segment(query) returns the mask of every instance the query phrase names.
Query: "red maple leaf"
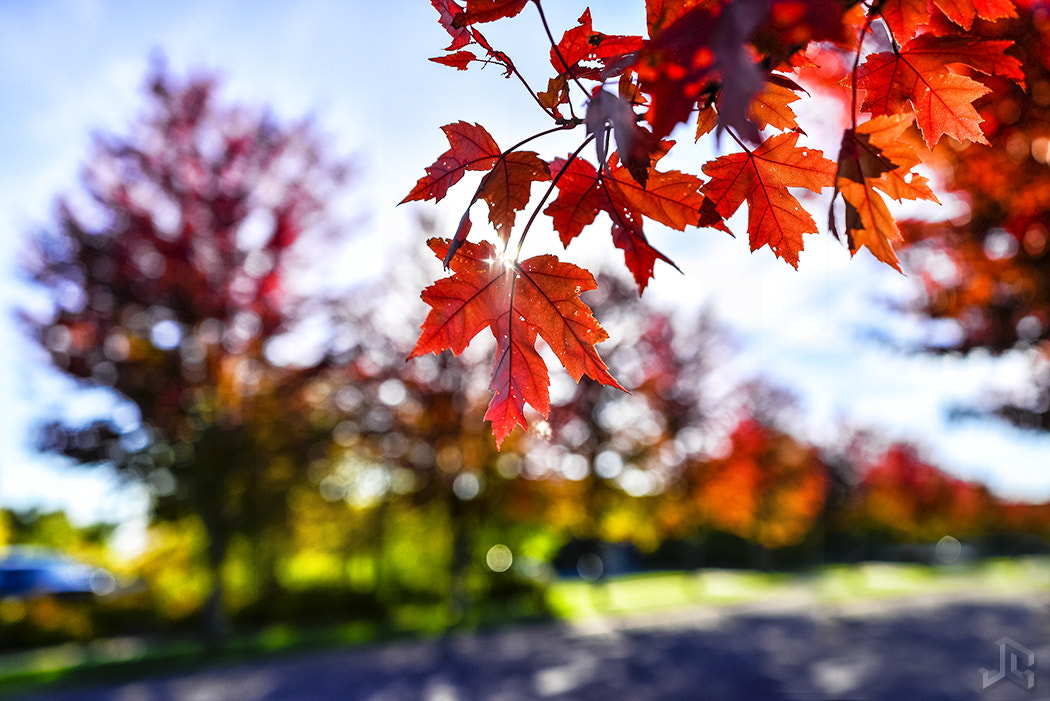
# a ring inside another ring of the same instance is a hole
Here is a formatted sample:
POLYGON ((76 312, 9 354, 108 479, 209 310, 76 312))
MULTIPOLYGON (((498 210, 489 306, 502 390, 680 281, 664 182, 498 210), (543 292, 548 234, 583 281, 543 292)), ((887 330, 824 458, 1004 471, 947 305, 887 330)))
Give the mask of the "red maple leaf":
MULTIPOLYGON (((516 426, 527 427, 523 406, 528 404, 545 417, 549 412, 549 379, 547 367, 535 346, 537 336, 544 340, 577 383, 585 374, 600 383, 623 389, 611 374, 594 347, 609 337, 579 297, 580 293, 597 287, 591 273, 546 254, 517 263, 500 260, 492 243, 465 243, 449 262, 453 274, 428 286, 421 297, 432 308, 422 326, 420 336, 409 358, 450 349, 458 356, 478 333, 489 327, 496 340, 496 358, 490 387, 495 393, 484 418, 491 421, 498 446, 516 426)), ((438 258, 445 258, 451 243, 446 239, 434 239, 427 242, 438 258)))
POLYGON ((440 156, 432 165, 426 168, 426 175, 420 179, 412 190, 401 202, 433 199, 439 202, 447 193, 447 189, 462 179, 466 170, 491 170, 502 153, 495 141, 481 125, 461 121, 442 127, 451 148, 440 156))
POLYGON ((472 24, 492 22, 500 19, 513 17, 519 13, 530 0, 466 0, 466 6, 465 11, 458 14, 453 18, 452 27, 461 28, 472 24))
POLYGON ((572 160, 554 159, 551 169, 557 174, 558 197, 543 211, 550 216, 563 244, 567 246, 587 226, 593 222, 599 212, 605 212, 611 219, 614 245, 624 251, 626 265, 631 271, 641 293, 652 278, 656 260, 662 260, 678 269, 672 261, 650 245, 643 231, 643 216, 680 231, 689 226, 718 226, 720 220, 712 220, 705 205, 706 199, 700 192, 701 180, 697 177, 676 171, 661 172, 650 167, 646 186, 642 187, 614 155, 607 173, 601 173, 586 160, 578 158, 572 160))
POLYGON ((768 0, 768 16, 750 37, 751 43, 764 57, 768 64, 774 67, 789 60, 799 49, 812 41, 831 41, 845 46, 850 40, 844 24, 843 3, 838 0, 768 0))
POLYGON ((558 197, 543 211, 553 219, 553 228, 558 232, 563 245, 567 246, 583 229, 594 221, 598 213, 604 210, 608 201, 601 184, 598 171, 587 160, 576 158, 568 161, 557 157, 551 164, 552 169, 557 175, 558 197))
POLYGON ((962 35, 937 36, 931 33, 925 33, 910 41, 903 50, 917 68, 931 72, 943 71, 946 65, 957 64, 968 67, 986 75, 996 75, 1013 80, 1025 88, 1025 76, 1020 60, 1005 53, 1015 43, 1010 40, 994 40, 962 35))
POLYGON ((817 233, 816 223, 789 191, 787 187, 804 187, 818 193, 825 187, 833 184, 837 164, 825 158, 820 150, 797 147, 798 133, 789 132, 772 136, 755 150, 723 156, 703 166, 703 172, 712 178, 701 190, 715 205, 722 218, 729 218, 746 199, 749 207, 748 229, 752 251, 767 244, 776 254, 797 269, 799 252, 803 249, 803 233, 817 233))
POLYGON ((439 201, 446 195, 449 188, 460 180, 467 170, 488 170, 467 206, 449 250, 448 258, 452 257, 470 230, 469 208, 479 199, 484 199, 489 206, 489 219, 505 244, 508 240, 518 211, 526 206, 530 198, 532 182, 550 180, 549 165, 530 150, 502 153, 495 141, 483 127, 462 122, 442 127, 452 147, 426 169, 426 174, 401 202, 432 199, 439 201))
POLYGON ((699 4, 710 4, 709 0, 646 0, 647 28, 651 39, 655 39, 663 29, 671 24, 699 4))
POLYGON ((453 40, 446 51, 456 51, 469 43, 471 38, 469 29, 462 27, 455 27, 453 24, 455 17, 463 12, 463 8, 453 0, 431 0, 433 6, 439 12, 441 25, 449 33, 453 40))
POLYGON ((455 68, 459 70, 466 70, 470 62, 477 60, 476 55, 469 51, 464 50, 452 53, 445 56, 430 58, 429 60, 437 63, 455 68))
POLYGON ((641 48, 644 40, 640 36, 608 35, 593 30, 591 15, 588 7, 578 20, 578 25, 566 31, 557 46, 551 48, 550 55, 551 64, 559 74, 566 74, 576 77, 595 75, 593 69, 579 66, 584 61, 596 61, 603 64, 612 63, 641 48))
POLYGON ((650 132, 638 125, 636 115, 630 102, 622 97, 613 94, 597 87, 587 105, 585 121, 588 133, 594 134, 599 164, 605 167, 608 141, 608 127, 611 126, 618 150, 627 169, 638 183, 645 188, 653 152, 657 145, 650 132))
POLYGON ((549 165, 534 152, 528 151, 511 152, 499 159, 493 168, 484 178, 479 189, 479 194, 489 205, 489 219, 504 243, 508 241, 509 236, 514 224, 516 212, 526 206, 530 198, 531 182, 551 180, 549 165))

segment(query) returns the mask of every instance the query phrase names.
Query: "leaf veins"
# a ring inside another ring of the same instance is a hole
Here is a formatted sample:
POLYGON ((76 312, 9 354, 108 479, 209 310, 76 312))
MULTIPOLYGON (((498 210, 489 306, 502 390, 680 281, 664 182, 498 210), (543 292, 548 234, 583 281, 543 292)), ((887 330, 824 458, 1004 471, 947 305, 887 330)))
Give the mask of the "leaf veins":
POLYGON ((440 156, 432 165, 426 168, 426 175, 420 178, 412 190, 401 202, 432 199, 439 201, 444 198, 451 186, 460 181, 467 170, 489 170, 494 167, 501 152, 495 141, 481 125, 462 121, 442 127, 451 148, 440 156))
MULTIPOLYGON (((534 346, 538 335, 544 340, 576 382, 585 374, 599 383, 623 389, 611 374, 594 347, 609 337, 578 295, 597 286, 590 272, 549 255, 536 256, 516 265, 499 261, 494 246, 485 241, 478 243, 465 242, 451 260, 452 275, 426 287, 421 297, 431 308, 411 357, 450 350, 458 356, 478 333, 488 327, 496 340, 496 356, 490 388, 494 393, 485 418, 491 422, 498 446, 516 426, 527 427, 523 407, 528 404, 545 417, 549 412, 549 377, 546 365, 534 346)), ((451 242, 446 239, 434 239, 427 243, 439 258, 445 258, 451 242)))
POLYGON ((1019 61, 1003 52, 1013 43, 1007 40, 987 40, 954 36, 939 37, 931 34, 921 34, 896 52, 883 52, 869 55, 857 71, 857 87, 867 92, 861 108, 875 115, 891 115, 909 111, 909 101, 916 114, 917 122, 928 146, 932 147, 945 134, 961 141, 967 140, 983 144, 988 143, 980 128, 982 120, 973 105, 973 101, 989 92, 989 88, 973 79, 949 70, 951 64, 961 64, 983 74, 996 74, 1016 80, 1023 86, 1024 77, 1019 61))
POLYGON ((817 232, 816 222, 789 191, 787 187, 804 187, 818 193, 825 187, 833 184, 836 164, 825 158, 820 150, 796 147, 799 134, 794 132, 773 135, 755 150, 723 156, 705 165, 702 170, 712 178, 701 190, 712 201, 723 218, 729 218, 745 200, 749 208, 748 229, 752 252, 766 244, 782 259, 797 268, 799 252, 803 249, 803 234, 817 232))
POLYGON ((625 261, 642 293, 652 277, 656 260, 663 260, 677 269, 673 262, 649 243, 643 231, 643 216, 680 231, 689 226, 714 226, 721 228, 719 219, 710 220, 704 195, 700 193, 701 180, 695 176, 676 171, 660 172, 651 167, 648 173, 646 187, 642 187, 614 155, 611 159, 608 174, 601 173, 587 161, 577 158, 570 161, 555 159, 552 164, 553 171, 561 173, 558 180, 559 195, 543 212, 550 216, 563 244, 567 246, 587 226, 593 222, 599 212, 605 212, 612 221, 613 243, 624 252, 625 261))

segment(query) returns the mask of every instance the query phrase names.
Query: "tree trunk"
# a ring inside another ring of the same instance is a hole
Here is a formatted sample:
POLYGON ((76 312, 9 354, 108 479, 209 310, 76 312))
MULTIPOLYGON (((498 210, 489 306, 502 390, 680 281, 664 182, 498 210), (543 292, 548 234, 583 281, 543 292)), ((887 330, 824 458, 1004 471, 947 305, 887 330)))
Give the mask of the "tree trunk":
POLYGON ((210 582, 210 589, 202 611, 201 632, 205 644, 212 648, 220 646, 228 633, 229 624, 225 605, 223 569, 227 554, 232 524, 229 513, 229 485, 228 472, 233 469, 236 461, 241 458, 237 440, 227 432, 215 427, 201 443, 196 470, 194 504, 205 528, 207 557, 210 582))
POLYGON ((463 502, 455 496, 450 494, 450 519, 453 536, 450 563, 450 575, 448 609, 448 628, 456 628, 466 621, 471 608, 471 603, 467 577, 470 565, 471 545, 469 524, 467 524, 468 510, 463 502))
POLYGON ((211 648, 219 648, 227 636, 229 626, 224 599, 223 566, 227 549, 225 536, 218 533, 209 532, 208 553, 208 561, 210 581, 210 590, 204 605, 202 620, 202 633, 205 644, 211 648))

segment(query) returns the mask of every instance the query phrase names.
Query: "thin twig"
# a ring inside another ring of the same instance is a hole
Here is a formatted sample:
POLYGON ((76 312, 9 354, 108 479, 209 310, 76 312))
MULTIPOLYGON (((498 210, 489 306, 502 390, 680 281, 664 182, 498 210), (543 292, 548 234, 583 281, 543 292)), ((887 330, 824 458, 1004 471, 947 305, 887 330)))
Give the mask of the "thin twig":
POLYGON ((570 165, 589 144, 594 139, 594 135, 589 135, 576 150, 570 155, 562 169, 554 176, 551 183, 538 204, 534 210, 520 236, 518 242, 514 260, 516 263, 520 253, 523 243, 533 223, 559 181, 570 165))
MULTIPOLYGON (((858 125, 857 122, 858 71, 865 37, 869 31, 874 20, 873 16, 869 15, 860 36, 851 75, 851 117, 852 127, 855 132, 858 125)), ((894 39, 894 50, 896 53, 896 42, 894 39)))
POLYGON ((555 40, 545 16, 540 0, 534 0, 534 4, 537 8, 542 24, 550 42, 553 50, 562 64, 564 71, 568 76, 580 89, 586 97, 591 97, 585 86, 580 82, 578 78, 571 73, 570 67, 558 48, 558 44, 555 40))

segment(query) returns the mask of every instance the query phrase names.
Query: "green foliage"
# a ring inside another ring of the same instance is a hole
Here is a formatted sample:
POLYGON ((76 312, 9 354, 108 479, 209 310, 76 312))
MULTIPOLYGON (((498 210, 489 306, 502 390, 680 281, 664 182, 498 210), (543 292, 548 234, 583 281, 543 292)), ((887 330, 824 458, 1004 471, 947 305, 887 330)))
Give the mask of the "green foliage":
POLYGON ((101 550, 108 544, 118 525, 113 523, 96 523, 80 527, 73 525, 64 511, 55 511, 45 512, 35 508, 24 511, 9 509, 0 509, 0 545, 35 545, 69 551, 101 550))

